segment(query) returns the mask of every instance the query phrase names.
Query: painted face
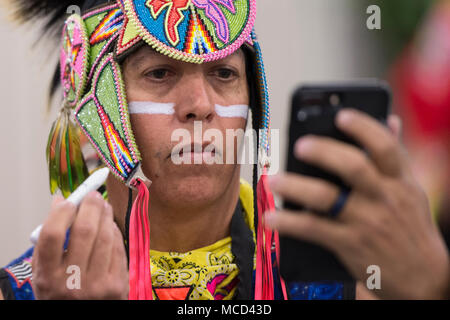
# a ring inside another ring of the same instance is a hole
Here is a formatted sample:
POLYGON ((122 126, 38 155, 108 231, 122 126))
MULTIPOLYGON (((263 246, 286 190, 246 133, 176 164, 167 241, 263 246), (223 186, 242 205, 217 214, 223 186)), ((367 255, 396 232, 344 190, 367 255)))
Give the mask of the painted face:
POLYGON ((200 65, 177 61, 155 52, 147 46, 140 49, 126 59, 123 65, 123 72, 131 121, 137 144, 141 152, 144 173, 153 181, 150 193, 153 201, 160 201, 166 203, 180 203, 194 205, 204 201, 213 201, 225 192, 233 178, 239 177, 240 168, 237 164, 237 138, 227 139, 227 132, 245 130, 249 108, 249 92, 246 77, 245 54, 240 50, 225 59, 200 65), (174 153, 192 161, 174 162, 174 153), (207 135, 208 130, 222 135, 223 139, 215 139, 216 135, 207 135), (180 138, 179 131, 188 133, 190 140, 180 138), (210 161, 219 157, 224 161, 210 161), (230 164, 230 152, 233 159, 230 164), (202 129, 199 135, 199 125, 202 129))

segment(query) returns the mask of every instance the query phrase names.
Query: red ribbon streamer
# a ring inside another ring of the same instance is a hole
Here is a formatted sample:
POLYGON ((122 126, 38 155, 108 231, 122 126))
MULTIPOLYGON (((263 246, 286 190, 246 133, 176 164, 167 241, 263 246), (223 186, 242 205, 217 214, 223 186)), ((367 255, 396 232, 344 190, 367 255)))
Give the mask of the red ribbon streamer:
MULTIPOLYGON (((255 300, 274 300, 274 287, 272 259, 271 255, 273 242, 275 243, 276 257, 279 271, 279 236, 277 231, 273 231, 265 227, 263 219, 263 214, 272 214, 275 210, 275 203, 267 181, 267 168, 265 167, 263 172, 257 185, 257 202, 258 210, 257 243, 256 273, 255 286, 255 300)), ((284 299, 287 299, 287 294, 284 280, 279 276, 284 299)))
POLYGON ((129 264, 129 300, 153 300, 151 275, 150 264, 150 233, 148 213, 149 192, 145 184, 138 179, 136 186, 138 190, 138 195, 132 207, 130 221, 129 244, 130 259, 129 264))

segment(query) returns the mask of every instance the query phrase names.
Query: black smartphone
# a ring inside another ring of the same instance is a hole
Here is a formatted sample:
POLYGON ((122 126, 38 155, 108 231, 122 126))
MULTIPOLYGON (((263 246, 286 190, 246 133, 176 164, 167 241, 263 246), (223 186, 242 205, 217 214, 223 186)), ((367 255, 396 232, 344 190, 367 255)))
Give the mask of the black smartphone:
MULTIPOLYGON (((366 113, 381 122, 386 123, 390 112, 391 96, 389 85, 382 81, 375 80, 362 82, 333 84, 307 85, 297 89, 292 98, 292 105, 289 132, 289 142, 287 164, 287 172, 310 176, 326 180, 335 184, 340 188, 351 191, 349 187, 338 177, 297 159, 293 151, 296 141, 303 136, 308 135, 327 136, 360 147, 357 143, 340 131, 335 125, 335 117, 338 111, 344 108, 354 108, 366 113)), ((353 281, 353 278, 332 252, 318 245, 280 235, 280 271, 283 278, 287 281, 303 281, 307 282, 332 281, 353 281)), ((287 209, 297 211, 306 209, 296 204, 285 201, 283 205, 287 209)), ((327 213, 316 212, 323 215, 327 213)))

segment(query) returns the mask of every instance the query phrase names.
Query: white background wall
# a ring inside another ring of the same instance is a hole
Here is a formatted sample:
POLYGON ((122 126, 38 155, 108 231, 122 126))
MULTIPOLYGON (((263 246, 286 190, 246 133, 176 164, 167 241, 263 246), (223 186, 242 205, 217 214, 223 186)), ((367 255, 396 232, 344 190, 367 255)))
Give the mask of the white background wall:
MULTIPOLYGON (((46 217, 50 202, 45 153, 47 137, 55 112, 46 118, 46 95, 56 56, 51 57, 49 43, 40 43, 34 50, 31 45, 37 36, 35 26, 18 28, 7 19, 8 9, 2 0, 0 10, 0 38, 2 42, 0 53, 0 103, 1 107, 0 144, 1 149, 0 166, 0 267, 24 252, 30 245, 28 238, 31 231, 46 217)), ((281 163, 285 164, 286 137, 290 95, 297 85, 306 81, 346 79, 359 76, 374 76, 372 65, 376 65, 375 44, 366 38, 365 21, 365 10, 352 9, 353 0, 258 0, 258 18, 256 27, 263 50, 271 94, 272 114, 272 127, 281 130, 281 163)), ((245 171, 244 177, 251 176, 245 171)))

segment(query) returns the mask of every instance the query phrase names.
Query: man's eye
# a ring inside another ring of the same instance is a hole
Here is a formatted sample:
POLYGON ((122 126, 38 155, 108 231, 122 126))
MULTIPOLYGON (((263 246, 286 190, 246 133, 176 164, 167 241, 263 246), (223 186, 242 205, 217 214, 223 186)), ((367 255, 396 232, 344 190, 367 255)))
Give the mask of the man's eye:
POLYGON ((170 70, 166 69, 158 69, 151 71, 146 74, 147 77, 158 80, 163 80, 169 76, 170 76, 170 70))
POLYGON ((216 73, 216 76, 224 80, 229 80, 235 77, 236 75, 236 74, 233 70, 226 68, 223 68, 216 70, 215 75, 216 73))

